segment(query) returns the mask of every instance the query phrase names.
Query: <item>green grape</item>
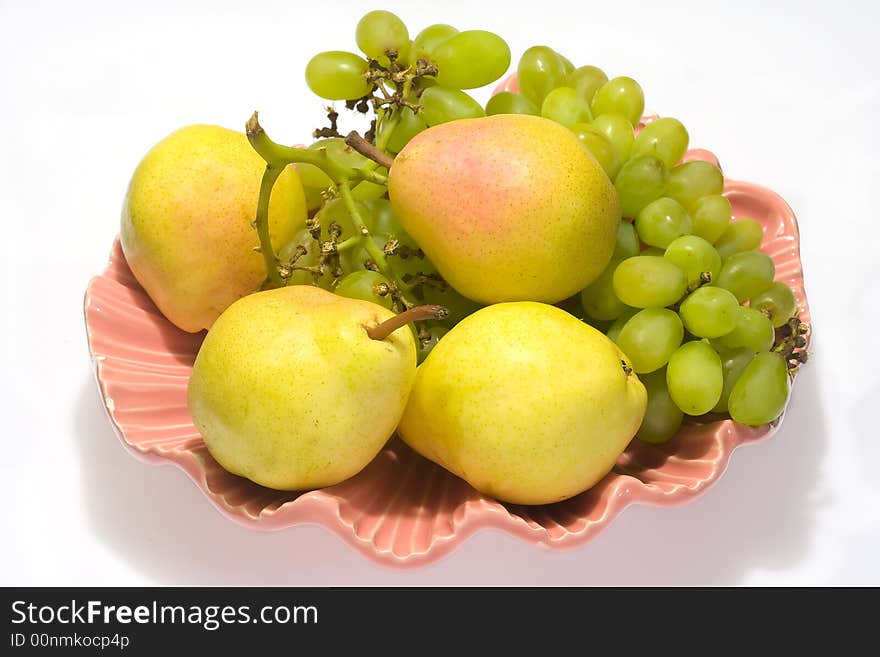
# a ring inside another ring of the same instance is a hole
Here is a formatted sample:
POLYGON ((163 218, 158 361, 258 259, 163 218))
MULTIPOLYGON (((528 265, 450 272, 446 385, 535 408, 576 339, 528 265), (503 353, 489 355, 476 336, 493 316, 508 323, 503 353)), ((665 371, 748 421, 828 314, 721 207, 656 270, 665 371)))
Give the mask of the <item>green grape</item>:
POLYGON ((610 141, 602 134, 591 125, 584 123, 577 123, 569 127, 587 148, 598 162, 610 179, 614 178, 619 170, 620 166, 620 161, 610 141))
MULTIPOLYGON (((316 267, 319 263, 319 246, 306 228, 297 232, 291 241, 282 247, 279 252, 279 259, 283 262, 288 262, 296 256, 301 245, 306 253, 296 258, 295 265, 299 267, 316 267)), ((312 272, 301 270, 294 270, 288 282, 293 285, 304 284, 317 285, 325 289, 329 289, 333 281, 332 272, 326 267, 324 273, 316 279, 312 272)))
POLYGON ((393 300, 388 291, 390 283, 388 279, 379 272, 365 270, 361 270, 348 274, 341 278, 334 291, 338 295, 349 298, 372 302, 385 307, 391 309, 393 300))
POLYGON ((442 305, 448 309, 449 315, 439 324, 450 328, 469 315, 483 307, 482 305, 463 296, 448 284, 439 287, 425 284, 423 288, 423 299, 426 304, 442 305))
POLYGON ((346 144, 344 139, 339 137, 320 139, 309 146, 309 150, 318 150, 323 149, 331 160, 342 167, 348 167, 362 170, 371 166, 371 161, 346 144))
POLYGON ((540 108, 527 98, 519 94, 508 92, 501 92, 492 96, 486 104, 486 116, 501 114, 527 114, 536 116, 540 115, 540 108))
POLYGON ((580 96, 582 98, 590 104, 597 90, 608 81, 607 75, 600 69, 594 66, 587 65, 577 68, 570 72, 567 77, 565 82, 566 86, 574 88, 580 96))
POLYGON ((455 120, 485 116, 485 112, 478 102, 463 91, 448 88, 437 85, 430 87, 423 92, 420 101, 423 107, 421 114, 422 118, 429 127, 455 120))
POLYGON ((699 160, 695 160, 674 167, 669 174, 667 194, 677 200, 684 206, 689 209, 701 198, 708 195, 720 195, 723 189, 723 176, 720 170, 711 163, 699 160))
POLYGON ((433 24, 423 29, 415 38, 412 43, 413 60, 420 58, 433 59, 433 53, 436 48, 448 39, 458 33, 458 29, 446 24, 433 24))
POLYGON ((747 251, 740 253, 733 254, 724 261, 719 275, 714 284, 732 292, 740 302, 758 295, 770 287, 775 275, 775 265, 770 257, 760 251, 747 251))
POLYGON ((319 208, 325 202, 325 193, 332 185, 331 179, 318 167, 310 164, 300 163, 294 165, 296 171, 300 178, 305 195, 307 210, 311 212, 319 208))
POLYGON ((787 367, 784 357, 778 353, 769 352, 755 354, 734 385, 728 401, 728 411, 735 421, 746 425, 757 426, 773 421, 782 413, 788 400, 790 391, 790 381, 787 367))
POLYGON ((789 286, 782 282, 777 281, 772 283, 768 288, 750 300, 750 306, 768 316, 772 326, 777 328, 782 326, 795 314, 797 307, 797 302, 793 292, 789 286))
POLYGON ((391 203, 388 199, 381 198, 363 203, 370 217, 364 217, 368 228, 373 235, 384 235, 382 245, 387 237, 409 238, 399 221, 395 213, 391 203))
POLYGON ((689 141, 689 135, 683 124, 675 118, 665 117, 654 120, 648 124, 636 135, 630 156, 645 155, 652 155, 663 161, 666 166, 671 168, 679 161, 687 149, 689 141))
POLYGON ((671 397, 667 386, 665 369, 661 369, 638 377, 647 390, 647 404, 645 414, 640 427, 635 436, 644 442, 655 444, 665 443, 678 432, 683 420, 683 414, 671 397))
POLYGON ((621 76, 609 80, 596 91, 591 101, 592 115, 597 116, 611 113, 623 116, 633 125, 638 124, 644 109, 644 96, 643 91, 639 84, 631 78, 621 76))
POLYGON ((665 255, 665 250, 657 247, 650 246, 644 249, 639 254, 643 256, 662 257, 666 256, 665 255))
POLYGON ((605 114, 601 116, 594 117, 592 125, 611 142, 620 162, 624 163, 629 159, 632 146, 634 142, 634 132, 632 124, 622 116, 615 114, 605 114))
MULTIPOLYGON (((361 201, 369 200, 379 198, 387 194, 387 186, 369 181, 362 181, 352 186, 352 194, 355 199, 361 201)), ((387 175, 387 169, 380 167, 375 171, 383 175, 387 175)))
POLYGON ((644 206, 639 212, 635 220, 635 229, 643 243, 665 249, 676 239, 691 232, 692 225, 691 220, 685 209, 676 200, 666 197, 661 197, 644 206))
POLYGON ((563 63, 566 76, 569 76, 575 69, 573 63, 566 57, 560 53, 557 52, 558 57, 559 56, 563 63))
POLYGON ((726 197, 717 194, 700 197, 692 206, 690 212, 693 222, 693 234, 703 238, 711 244, 715 243, 727 228, 732 216, 731 204, 726 197))
POLYGON ((747 366, 754 356, 754 352, 749 349, 741 349, 725 350, 719 353, 722 365, 723 382, 722 393, 718 401, 712 410, 721 413, 727 412, 728 408, 728 401, 733 387, 747 366))
POLYGON ((613 275, 613 289, 618 298, 629 306, 641 308, 664 307, 672 304, 679 300, 685 293, 687 285, 684 272, 673 263, 663 257, 641 255, 623 260, 616 268, 613 275))
POLYGON ((416 114, 409 107, 403 107, 399 112, 399 119, 387 141, 387 149, 393 153, 399 153, 412 138, 427 128, 427 125, 421 116, 416 114))
POLYGON ((401 55, 409 46, 410 42, 408 30, 402 20, 389 11, 379 10, 374 10, 363 16, 357 25, 355 33, 356 43, 363 53, 369 57, 383 62, 388 60, 386 53, 391 50, 401 55))
POLYGON ((681 344, 683 337, 682 321, 676 313, 666 308, 648 308, 633 315, 622 328, 617 339, 616 343, 632 362, 634 371, 640 374, 654 371, 666 365, 671 355, 681 344))
POLYGON ((613 273, 619 261, 612 260, 599 276, 580 293, 581 304, 586 315, 593 319, 604 321, 614 320, 624 311, 626 307, 615 294, 613 288, 613 273))
POLYGON ((566 77, 565 63, 555 51, 545 46, 533 46, 525 51, 518 62, 517 71, 517 80, 520 93, 536 104, 540 106, 548 93, 553 89, 562 84, 566 77))
POLYGON ((616 343, 623 328, 630 318, 640 311, 640 309, 627 306, 618 318, 614 320, 606 332, 606 336, 611 340, 616 343))
POLYGON ((668 389, 671 397, 677 406, 686 414, 696 416, 709 412, 719 401, 723 388, 723 372, 720 357, 712 347, 704 340, 687 342, 677 349, 670 357, 666 372, 668 389))
POLYGON ((640 254, 640 245, 633 224, 625 220, 621 220, 618 225, 617 235, 614 252, 613 251, 612 260, 618 260, 636 256, 640 254))
POLYGON ((569 87, 557 87, 547 94, 541 106, 541 115, 565 126, 570 127, 578 123, 588 122, 592 120, 589 104, 579 96, 575 90, 569 87))
POLYGON ((455 89, 471 89, 484 86, 500 78, 508 69, 511 59, 510 49, 502 38, 491 32, 480 30, 468 30, 453 35, 436 46, 433 51, 433 59, 439 69, 436 78, 438 84, 455 89))
POLYGON ((669 176, 666 166, 659 160, 651 156, 639 156, 625 162, 619 171, 614 181, 620 200, 623 217, 635 217, 641 209, 664 194, 669 176))
POLYGON ((722 262, 720 257, 712 245, 704 239, 695 235, 684 235, 672 241, 666 249, 664 256, 684 271, 687 279, 688 287, 702 282, 702 278, 705 273, 709 273, 710 281, 714 281, 720 273, 722 262))
POLYGON ((341 100, 358 99, 368 94, 374 86, 365 79, 369 62, 354 53, 338 51, 330 51, 317 54, 308 62, 305 73, 307 85, 317 95, 328 100, 341 100))
MULTIPOLYGON (((433 264, 418 247, 414 240, 408 236, 404 237, 396 236, 397 241, 405 247, 397 254, 385 257, 394 276, 405 283, 411 283, 413 278, 420 275, 429 276, 438 274, 436 268, 433 264)), ((380 238, 385 236, 376 236, 380 238)))
POLYGON ((705 286, 697 289, 693 292, 681 303, 679 311, 685 326, 692 335, 705 338, 715 338, 726 335, 736 328, 739 315, 740 306, 735 296, 725 289, 711 286, 705 286))
POLYGON ((733 254, 756 249, 760 246, 763 239, 763 229, 760 223, 751 219, 740 219, 730 223, 724 232, 715 243, 715 247, 721 257, 725 259, 733 254))
POLYGON ((736 325, 731 332, 718 338, 717 345, 727 349, 747 349, 753 353, 770 350, 774 343, 775 333, 770 320, 757 309, 750 307, 738 306, 736 325))
POLYGON ((420 363, 424 361, 439 341, 445 336, 449 329, 440 325, 431 325, 426 328, 430 335, 430 339, 423 343, 420 338, 416 338, 417 350, 417 362, 420 363))

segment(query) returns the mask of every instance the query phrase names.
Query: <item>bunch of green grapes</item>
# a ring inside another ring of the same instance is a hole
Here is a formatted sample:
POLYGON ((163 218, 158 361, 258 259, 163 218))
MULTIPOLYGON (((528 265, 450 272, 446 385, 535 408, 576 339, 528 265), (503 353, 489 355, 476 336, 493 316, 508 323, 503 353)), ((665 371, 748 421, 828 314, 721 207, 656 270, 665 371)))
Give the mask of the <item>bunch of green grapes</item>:
POLYGON ((362 54, 340 51, 323 52, 313 57, 306 67, 306 82, 313 92, 324 99, 352 101, 382 97, 383 80, 387 80, 400 97, 391 115, 384 115, 377 128, 377 144, 381 141, 383 149, 396 154, 414 136, 428 127, 453 120, 484 116, 485 112, 479 102, 463 90, 485 86, 497 80, 507 71, 511 60, 510 49, 504 40, 494 33, 482 30, 459 31, 450 25, 438 24, 428 26, 411 39, 408 28, 399 17, 388 11, 376 10, 368 13, 356 24, 355 39, 362 54), (414 80, 407 80, 406 71, 425 71, 414 80))

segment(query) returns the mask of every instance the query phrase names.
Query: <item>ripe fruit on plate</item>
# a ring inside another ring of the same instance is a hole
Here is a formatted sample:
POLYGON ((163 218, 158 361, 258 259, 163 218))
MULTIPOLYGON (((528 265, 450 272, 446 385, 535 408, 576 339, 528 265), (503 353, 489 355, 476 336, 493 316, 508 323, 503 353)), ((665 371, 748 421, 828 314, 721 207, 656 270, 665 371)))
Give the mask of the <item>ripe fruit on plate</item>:
MULTIPOLYGON (((265 163, 251 148, 244 133, 209 125, 193 125, 178 130, 155 145, 139 164, 132 177, 125 199, 121 222, 121 244, 132 272, 162 312, 172 323, 191 333, 210 327, 222 311, 236 300, 259 289, 266 277, 265 263, 252 249, 256 243, 251 225, 257 209, 259 183, 265 163)), ((296 230, 304 225, 306 214, 302 185, 292 169, 282 174, 273 190, 269 211, 270 232, 276 249, 290 240, 296 230)))

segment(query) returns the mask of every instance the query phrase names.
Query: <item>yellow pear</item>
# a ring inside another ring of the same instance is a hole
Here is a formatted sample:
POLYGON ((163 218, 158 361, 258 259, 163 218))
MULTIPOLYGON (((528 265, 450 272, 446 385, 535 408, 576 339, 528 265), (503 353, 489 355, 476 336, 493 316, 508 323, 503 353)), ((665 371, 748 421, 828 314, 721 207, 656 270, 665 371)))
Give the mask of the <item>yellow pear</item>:
MULTIPOLYGON (((266 277, 264 259, 252 249, 260 243, 251 222, 255 219, 261 178, 266 164, 250 145, 245 134, 213 125, 191 125, 174 132, 152 148, 135 170, 126 195, 121 220, 121 246, 133 274, 163 314, 181 329, 194 333, 210 327, 222 311, 237 299, 258 289, 266 277)), ((291 167, 279 177, 271 196, 269 213, 270 235, 277 252, 305 222, 306 212, 304 191, 297 175, 291 167)))
POLYGON ((621 212, 615 188, 592 154, 569 129, 545 118, 526 115, 495 115, 440 124, 416 135, 395 158, 389 173, 389 197, 404 229, 412 236, 444 278, 462 295, 481 303, 528 300, 556 303, 577 293, 598 277, 611 259, 621 212))
POLYGON ((301 490, 333 485, 356 474, 373 459, 394 431, 400 419, 416 375, 416 349, 412 331, 405 325, 383 339, 372 339, 366 330, 396 316, 392 311, 371 302, 345 298, 313 286, 298 285, 255 293, 233 303, 212 326, 197 356, 188 388, 188 407, 211 455, 227 470, 265 486, 283 490, 301 490))
POLYGON ((639 428, 646 408, 646 391, 623 352, 603 334, 557 307, 533 302, 512 302, 490 305, 465 318, 438 342, 417 371, 417 378, 398 430, 403 440, 421 454, 459 476, 480 491, 501 501, 524 504, 543 504, 565 500, 589 488, 606 475, 639 428))

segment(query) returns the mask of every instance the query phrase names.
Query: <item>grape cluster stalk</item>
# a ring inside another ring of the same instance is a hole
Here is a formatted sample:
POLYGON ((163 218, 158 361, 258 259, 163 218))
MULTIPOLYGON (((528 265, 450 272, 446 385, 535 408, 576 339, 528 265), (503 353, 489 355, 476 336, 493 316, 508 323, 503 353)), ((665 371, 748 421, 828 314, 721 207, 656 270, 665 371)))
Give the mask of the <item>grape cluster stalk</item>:
POLYGON ((500 80, 511 64, 510 49, 501 37, 485 30, 459 30, 443 23, 428 26, 411 39, 405 23, 388 11, 371 11, 358 22, 354 38, 362 54, 342 51, 320 52, 309 61, 304 75, 309 88, 324 100, 345 102, 346 109, 375 115, 366 137, 339 134, 336 110, 329 110, 330 126, 315 131, 316 142, 302 150, 271 142, 254 115, 248 125, 248 138, 267 163, 255 225, 268 272, 267 286, 310 283, 402 311, 420 304, 440 304, 449 309, 447 318, 419 322, 420 359, 461 319, 479 308, 446 284, 397 219, 387 197, 386 174, 394 158, 416 134, 441 123, 498 114, 532 114, 565 125, 598 162, 617 190, 622 212, 614 253, 604 272, 578 295, 557 304, 607 335, 625 352, 648 391, 648 408, 637 438, 659 444, 675 435, 686 418, 727 416, 746 425, 759 425, 777 420, 787 403, 793 374, 804 361, 809 326, 799 320, 796 298, 789 285, 775 279, 775 263, 760 249, 764 236, 760 222, 733 214, 720 168, 707 161, 681 161, 691 140, 684 123, 670 116, 641 123, 646 103, 642 87, 630 76, 611 77, 594 65, 577 66, 547 45, 528 47, 516 64, 516 85, 491 97, 484 107, 466 91, 500 80), (269 241, 267 214, 269 193, 281 169, 296 162, 311 214, 306 228, 276 256, 269 241))

